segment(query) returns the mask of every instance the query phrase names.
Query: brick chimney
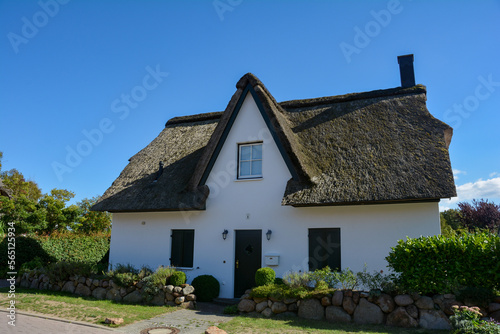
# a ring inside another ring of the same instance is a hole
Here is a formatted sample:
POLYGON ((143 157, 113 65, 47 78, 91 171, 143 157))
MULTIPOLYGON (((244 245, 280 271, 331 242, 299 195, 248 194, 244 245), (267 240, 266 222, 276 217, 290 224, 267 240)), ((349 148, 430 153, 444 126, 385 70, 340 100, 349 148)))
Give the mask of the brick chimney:
POLYGON ((415 86, 414 65, 413 67, 414 57, 413 53, 408 55, 406 55, 398 56, 398 63, 400 67, 401 87, 403 88, 415 86))

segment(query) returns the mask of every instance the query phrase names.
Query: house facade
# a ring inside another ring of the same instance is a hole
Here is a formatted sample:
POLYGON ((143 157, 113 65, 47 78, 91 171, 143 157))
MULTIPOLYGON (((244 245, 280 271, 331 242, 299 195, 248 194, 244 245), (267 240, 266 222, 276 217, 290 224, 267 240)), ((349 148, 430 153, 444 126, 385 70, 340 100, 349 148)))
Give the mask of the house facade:
POLYGON ((203 274, 215 275, 221 285, 220 298, 238 297, 254 284, 253 277, 258 267, 271 266, 279 277, 288 272, 313 270, 328 265, 332 268, 362 270, 366 263, 369 270, 387 270, 385 258, 399 239, 440 234, 438 199, 456 196, 448 152, 452 129, 429 114, 425 106, 426 92, 422 85, 314 99, 289 101, 278 103, 254 75, 246 74, 238 82, 236 91, 224 112, 172 118, 156 139, 130 159, 129 164, 92 209, 114 212, 109 262, 152 266, 173 265, 185 271, 189 280, 203 274))

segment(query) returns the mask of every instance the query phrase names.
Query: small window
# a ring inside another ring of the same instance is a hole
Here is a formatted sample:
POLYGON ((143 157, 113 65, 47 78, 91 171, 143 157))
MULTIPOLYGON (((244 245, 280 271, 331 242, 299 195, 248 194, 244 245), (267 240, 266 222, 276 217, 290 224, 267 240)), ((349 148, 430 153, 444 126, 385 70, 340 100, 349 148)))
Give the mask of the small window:
POLYGON ((258 178, 262 178, 262 143, 257 143, 253 144, 240 144, 239 148, 238 171, 238 179, 258 178))
POLYGON ((194 240, 194 230, 172 230, 172 239, 171 256, 170 260, 171 266, 178 267, 193 268, 194 240))
POLYGON ((340 232, 340 228, 313 228, 309 230, 309 270, 313 271, 317 269, 322 269, 328 265, 333 270, 341 271, 341 255, 340 232))

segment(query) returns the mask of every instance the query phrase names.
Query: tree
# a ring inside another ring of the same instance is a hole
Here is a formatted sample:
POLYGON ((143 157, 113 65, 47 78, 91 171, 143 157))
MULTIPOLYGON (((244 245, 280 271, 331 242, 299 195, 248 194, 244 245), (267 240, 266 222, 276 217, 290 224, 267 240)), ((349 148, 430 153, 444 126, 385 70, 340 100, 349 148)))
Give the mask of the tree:
POLYGON ((10 223, 14 223, 16 227, 16 234, 30 233, 45 234, 49 234, 55 231, 65 232, 74 229, 80 213, 79 207, 75 205, 66 206, 66 202, 73 198, 74 194, 70 191, 58 189, 53 189, 50 194, 45 194, 38 202, 24 195, 17 196, 10 199, 6 197, 0 197, 0 224, 4 229, 10 223))
POLYGON ((441 234, 448 237, 455 235, 457 230, 464 229, 464 227, 460 219, 460 211, 457 209, 449 209, 440 213, 441 234))
POLYGON ((45 213, 46 229, 42 232, 49 233, 54 231, 58 231, 62 232, 72 230, 75 228, 80 212, 78 206, 74 205, 66 206, 66 202, 67 202, 76 195, 70 191, 62 189, 52 189, 50 194, 45 194, 39 201, 38 208, 45 213))
POLYGON ((86 198, 81 201, 77 203, 81 214, 78 220, 76 227, 76 231, 84 233, 101 232, 109 232, 111 228, 111 214, 107 212, 90 211, 90 208, 96 203, 99 198, 97 196, 90 199, 86 198))
POLYGON ((458 204, 460 211, 460 219, 462 224, 470 230, 477 228, 487 229, 494 233, 498 232, 500 225, 500 206, 488 201, 482 199, 478 201, 474 199, 471 204, 466 202, 462 202, 458 204))
POLYGON ((15 169, 11 169, 11 170, 0 173, 0 177, 3 182, 5 187, 11 190, 11 196, 16 197, 24 196, 30 200, 37 201, 41 197, 42 193, 36 182, 30 180, 26 181, 22 173, 15 169))
POLYGON ((37 203, 25 196, 9 198, 5 197, 0 197, 0 224, 5 232, 5 228, 14 222, 17 234, 45 231, 46 227, 44 212, 40 212, 37 207, 37 203))

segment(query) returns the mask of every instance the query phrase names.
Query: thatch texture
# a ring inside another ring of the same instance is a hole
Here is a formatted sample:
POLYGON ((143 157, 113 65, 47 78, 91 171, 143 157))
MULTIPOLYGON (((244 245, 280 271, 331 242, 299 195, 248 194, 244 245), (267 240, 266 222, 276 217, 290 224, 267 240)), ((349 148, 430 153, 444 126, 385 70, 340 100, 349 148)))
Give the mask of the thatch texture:
POLYGON ((426 108, 426 89, 420 85, 408 88, 399 88, 313 99, 289 101, 277 103, 262 83, 253 74, 247 74, 237 83, 237 90, 223 113, 211 113, 170 119, 158 137, 144 149, 131 158, 130 163, 94 207, 94 210, 121 211, 143 211, 203 209, 209 191, 203 182, 210 170, 224 136, 237 114, 238 102, 244 98, 243 93, 248 87, 258 99, 269 124, 294 176, 286 185, 282 204, 295 206, 338 205, 419 200, 434 200, 456 196, 455 188, 448 151, 452 130, 449 126, 433 117, 426 108), (164 171, 155 183, 159 160, 164 162, 164 171))
POLYGON ((204 209, 206 198, 208 194, 208 187, 199 187, 193 191, 185 191, 186 185, 193 173, 198 160, 217 124, 212 115, 206 118, 201 115, 183 118, 177 118, 175 122, 169 122, 161 133, 146 147, 131 158, 129 163, 101 198, 94 206, 92 210, 113 212, 132 211, 152 211, 204 209), (160 160, 164 165, 163 171, 158 178, 160 160))
POLYGON ((283 205, 330 205, 411 200, 438 199, 456 196, 455 187, 448 152, 448 144, 444 134, 452 131, 450 127, 431 116, 426 107, 426 99, 424 87, 416 87, 408 90, 387 91, 388 95, 357 99, 344 97, 335 99, 319 99, 316 104, 302 101, 292 101, 281 104, 287 109, 290 121, 302 147, 302 154, 315 162, 316 173, 313 177, 313 186, 304 185, 292 180, 288 183, 283 201, 283 205))

